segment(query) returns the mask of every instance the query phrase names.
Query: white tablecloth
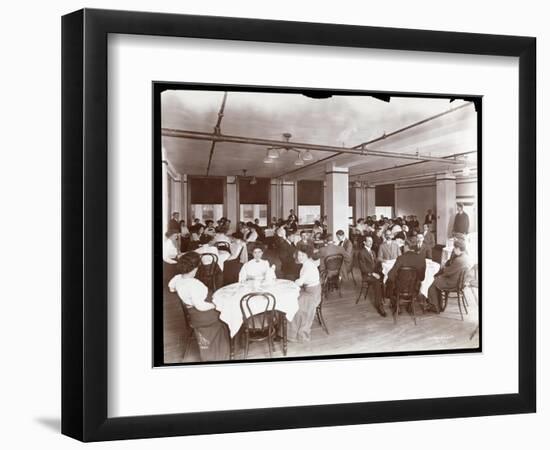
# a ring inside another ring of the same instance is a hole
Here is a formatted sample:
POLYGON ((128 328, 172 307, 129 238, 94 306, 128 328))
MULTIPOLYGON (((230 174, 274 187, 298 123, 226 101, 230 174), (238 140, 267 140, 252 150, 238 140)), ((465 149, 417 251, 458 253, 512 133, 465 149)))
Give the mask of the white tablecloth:
MULTIPOLYGON (((440 265, 430 259, 426 259, 426 267, 425 278, 421 284, 420 291, 423 294, 427 297, 428 289, 434 280, 434 275, 440 270, 440 265)), ((382 269, 384 276, 384 283, 387 279, 388 273, 394 265, 396 260, 387 260, 382 262, 382 269)))
MULTIPOLYGON (((276 300, 276 310, 286 313, 287 321, 291 321, 298 310, 298 303, 299 289, 292 281, 286 280, 278 279, 271 282, 263 282, 255 286, 253 281, 248 281, 244 283, 236 283, 223 287, 215 292, 212 300, 220 314, 220 319, 228 325, 231 337, 235 336, 241 327, 243 322, 240 306, 240 301, 243 296, 252 292, 267 292, 273 294, 276 300)), ((258 301, 259 310, 255 312, 252 301, 251 305, 253 314, 262 312, 265 307, 265 301, 258 301)))

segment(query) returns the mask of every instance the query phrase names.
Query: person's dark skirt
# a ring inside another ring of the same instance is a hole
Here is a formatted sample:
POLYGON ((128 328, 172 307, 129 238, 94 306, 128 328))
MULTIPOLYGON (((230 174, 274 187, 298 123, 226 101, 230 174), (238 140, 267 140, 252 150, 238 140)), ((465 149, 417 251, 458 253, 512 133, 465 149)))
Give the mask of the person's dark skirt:
POLYGON ((199 349, 201 361, 213 361, 228 360, 230 356, 230 346, 229 333, 226 325, 221 322, 219 318, 219 312, 215 310, 204 311, 200 311, 192 307, 187 310, 194 330, 199 349))

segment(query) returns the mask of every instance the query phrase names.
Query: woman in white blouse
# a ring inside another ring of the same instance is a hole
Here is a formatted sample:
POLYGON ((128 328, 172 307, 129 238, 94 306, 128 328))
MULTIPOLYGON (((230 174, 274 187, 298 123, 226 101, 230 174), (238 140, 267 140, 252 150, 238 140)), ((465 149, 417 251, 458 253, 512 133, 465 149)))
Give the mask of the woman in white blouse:
POLYGON ((170 229, 165 234, 165 239, 163 243, 163 271, 164 287, 166 288, 168 282, 177 272, 177 259, 180 255, 177 248, 178 238, 178 234, 176 230, 170 229))
POLYGON ((316 313, 316 309, 321 301, 321 288, 319 272, 312 259, 312 250, 309 248, 305 248, 297 252, 297 261, 302 264, 299 278, 294 282, 301 288, 300 295, 298 299, 299 309, 288 326, 288 340, 292 342, 306 342, 310 340, 311 327, 316 313))
POLYGON ((271 276, 273 278, 274 271, 267 260, 262 259, 263 253, 263 249, 259 246, 255 246, 252 252, 253 259, 243 265, 239 273, 239 282, 243 282, 249 280, 265 280, 271 276))
POLYGON ((230 349, 229 344, 229 336, 227 328, 219 319, 219 312, 215 310, 215 305, 207 301, 208 289, 201 281, 195 278, 201 256, 194 252, 189 252, 180 257, 177 266, 180 273, 172 278, 168 285, 171 292, 176 292, 184 307, 193 327, 199 348, 201 361, 229 360, 230 349))

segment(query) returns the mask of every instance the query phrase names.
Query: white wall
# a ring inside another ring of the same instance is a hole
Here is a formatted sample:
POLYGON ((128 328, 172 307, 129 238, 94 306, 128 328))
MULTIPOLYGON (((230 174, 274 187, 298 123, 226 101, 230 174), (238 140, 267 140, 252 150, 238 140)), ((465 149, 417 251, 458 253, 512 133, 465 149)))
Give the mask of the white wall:
MULTIPOLYGON (((81 449, 83 445, 59 434, 60 400, 60 30, 60 15, 82 7, 146 10, 193 14, 249 17, 429 29, 538 36, 539 99, 539 149, 550 145, 550 128, 542 126, 549 118, 550 33, 545 2, 530 0, 505 4, 465 0, 449 14, 449 5, 439 1, 356 2, 350 1, 308 3, 295 1, 261 2, 244 0, 197 2, 122 0, 78 2, 59 0, 55 2, 6 2, 0 29, 4 69, 0 74, 2 85, 11 87, 3 91, 1 107, 5 126, 0 157, 2 219, 0 226, 3 253, 0 298, 5 299, 3 313, 8 318, 0 329, 3 360, 0 419, 5 425, 0 436, 1 447, 10 449, 31 448, 81 449), (48 237, 40 240, 40 254, 47 258, 47 264, 29 274, 29 255, 22 250, 20 236, 37 234, 36 221, 21 219, 28 216, 31 203, 33 217, 40 218, 39 235, 48 237)), ((332 449, 344 446, 406 448, 412 450, 490 448, 507 449, 548 447, 548 424, 550 420, 550 390, 542 382, 539 391, 539 412, 535 415, 518 415, 247 433, 90 444, 95 449, 141 449, 158 448, 242 449, 253 446, 268 450, 313 446, 317 449, 332 449)), ((542 225, 550 222, 549 208, 550 182, 543 176, 550 167, 550 152, 540 151, 538 163, 539 187, 539 278, 550 271, 550 262, 541 256, 550 254, 550 240, 542 238, 542 225)), ((548 302, 539 302, 538 380, 547 380, 550 375, 548 348, 550 340, 550 327, 542 327, 550 318, 548 302)), ((550 293, 546 283, 537 297, 547 299, 550 293)), ((377 383, 374 375, 364 383, 377 383)), ((351 70, 337 66, 326 70, 351 70)), ((198 371, 191 369, 188 376, 193 377, 198 371)))
POLYGON ((401 216, 416 215, 421 223, 423 223, 424 217, 428 208, 435 212, 436 206, 436 190, 435 183, 430 182, 412 186, 402 187, 397 185, 395 191, 396 201, 395 210, 397 216, 401 216))

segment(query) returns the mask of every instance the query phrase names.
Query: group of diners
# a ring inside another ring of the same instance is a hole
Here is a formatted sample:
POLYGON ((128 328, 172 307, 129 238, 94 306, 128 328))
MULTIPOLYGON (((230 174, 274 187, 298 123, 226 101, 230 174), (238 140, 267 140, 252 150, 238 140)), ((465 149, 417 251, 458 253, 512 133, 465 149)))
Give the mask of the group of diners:
MULTIPOLYGON (((373 289, 376 310, 385 317, 384 298, 389 298, 392 305, 395 300, 397 276, 401 267, 414 267, 417 272, 417 292, 425 277, 426 259, 431 259, 435 240, 431 223, 423 223, 421 231, 414 216, 393 219, 370 217, 358 220, 356 225, 350 228, 349 239, 341 229, 332 236, 326 231, 326 219, 318 221, 313 229, 298 228, 298 220, 292 209, 286 220, 273 218, 270 225, 264 228, 259 225, 259 220, 238 223, 236 232, 230 233, 230 221, 226 218, 219 219, 214 227, 214 221, 208 220, 203 224, 198 219, 188 228, 175 212, 167 230, 163 250, 165 288, 176 293, 187 311, 198 340, 201 360, 229 360, 228 332, 212 302, 212 294, 223 286, 249 280, 264 280, 281 278, 293 281, 300 289, 298 300, 298 311, 288 326, 287 341, 300 343, 310 341, 312 324, 321 299, 322 283, 331 278, 338 284, 352 275, 354 265, 362 274, 362 283, 373 289), (328 257, 341 254, 341 267, 331 274, 325 264, 328 257), (385 281, 382 269, 383 261, 396 260, 385 281)), ((443 290, 456 285, 459 274, 469 266, 465 240, 459 236, 454 241, 454 249, 450 258, 435 276, 425 302, 434 312, 439 312, 440 297, 443 290)))

